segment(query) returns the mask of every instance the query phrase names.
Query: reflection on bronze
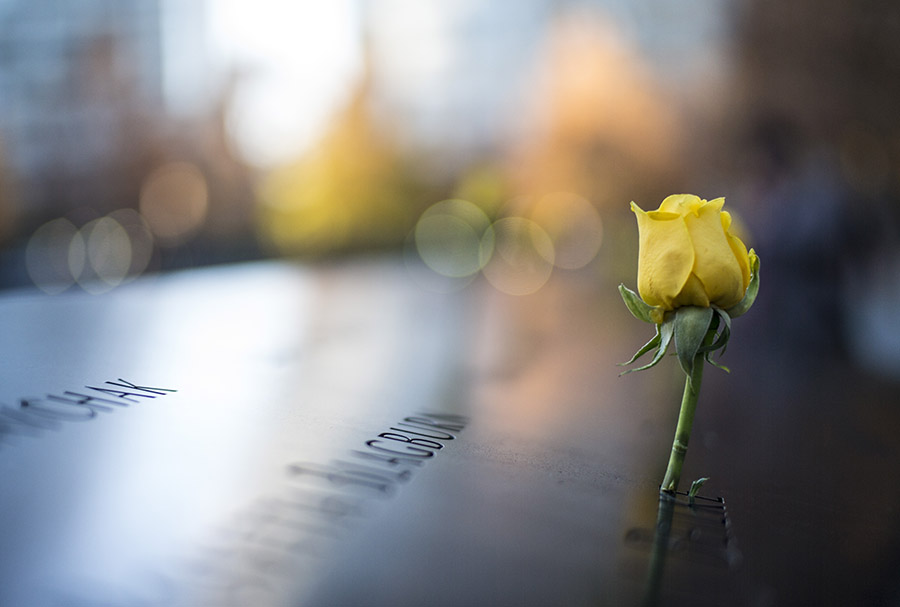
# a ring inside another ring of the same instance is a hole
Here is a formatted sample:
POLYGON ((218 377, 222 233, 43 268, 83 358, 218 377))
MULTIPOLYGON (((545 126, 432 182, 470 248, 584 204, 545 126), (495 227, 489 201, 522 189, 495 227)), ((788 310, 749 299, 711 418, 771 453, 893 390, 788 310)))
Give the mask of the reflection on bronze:
POLYGON ((673 495, 661 492, 655 529, 632 528, 626 534, 625 539, 630 545, 648 548, 650 553, 646 577, 644 583, 641 605, 647 607, 665 604, 664 597, 683 586, 692 587, 702 573, 695 565, 711 566, 717 568, 724 566, 729 570, 736 570, 741 564, 742 556, 737 547, 724 499, 698 496, 692 498, 685 492, 679 492, 673 495), (669 584, 664 583, 664 571, 670 558, 676 559, 681 565, 689 565, 688 569, 681 568, 678 574, 670 573, 669 584), (686 579, 678 580, 682 574, 686 579))
POLYGON ((641 605, 645 607, 658 605, 666 556, 668 552, 672 520, 674 512, 675 498, 663 492, 660 492, 658 515, 653 541, 653 547, 642 599, 641 605))

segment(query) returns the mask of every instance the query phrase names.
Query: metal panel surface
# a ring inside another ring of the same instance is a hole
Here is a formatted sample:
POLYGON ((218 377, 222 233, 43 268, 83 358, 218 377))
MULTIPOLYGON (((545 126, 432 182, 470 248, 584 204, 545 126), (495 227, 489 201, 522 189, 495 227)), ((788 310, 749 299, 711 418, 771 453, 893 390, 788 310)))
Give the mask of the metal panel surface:
MULTIPOLYGON (((0 298, 0 331, 3 335, 0 395, 0 605, 56 606, 273 605, 612 605, 624 604, 767 605, 851 600, 862 604, 896 595, 897 506, 890 488, 865 524, 847 513, 843 499, 809 490, 822 472, 808 461, 824 452, 827 436, 812 433, 805 453, 779 432, 795 423, 785 412, 776 429, 762 387, 738 376, 710 379, 686 474, 715 476, 702 500, 659 504, 656 491, 673 431, 678 376, 674 366, 647 376, 618 378, 616 365, 640 339, 619 303, 584 275, 561 278, 531 297, 507 297, 480 283, 447 295, 420 289, 401 263, 388 259, 311 267, 279 262, 238 265, 144 279, 104 296, 12 293, 0 298), (752 416, 743 401, 762 403, 752 416)), ((843 454, 851 465, 892 466, 897 448, 875 428, 865 427, 843 454)))

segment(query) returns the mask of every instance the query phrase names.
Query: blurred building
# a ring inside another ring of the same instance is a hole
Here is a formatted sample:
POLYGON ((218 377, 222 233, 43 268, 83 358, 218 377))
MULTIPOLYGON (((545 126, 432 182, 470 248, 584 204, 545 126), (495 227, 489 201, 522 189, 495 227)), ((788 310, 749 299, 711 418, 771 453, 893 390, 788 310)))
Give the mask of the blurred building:
POLYGON ((125 199, 128 193, 120 172, 131 173, 146 154, 148 135, 157 131, 163 102, 160 1, 115 2, 91 0, 76 3, 6 0, 0 3, 0 127, 0 139, 8 172, 15 174, 18 215, 24 220, 49 213, 63 214, 74 206, 110 204, 115 198, 125 199))
POLYGON ((228 87, 227 72, 214 72, 205 34, 206 2, 179 3, 166 0, 56 2, 49 0, 0 0, 0 241, 5 238, 6 252, 0 256, 0 284, 26 284, 23 256, 28 239, 43 223, 62 217, 77 229, 121 209, 140 211, 139 225, 122 227, 152 233, 153 266, 158 268, 213 261, 245 254, 252 200, 246 170, 231 152, 224 128, 228 87), (159 175, 187 177, 191 182, 160 189, 159 175), (190 252, 175 250, 193 238, 198 244, 190 252), (242 253, 224 252, 236 246, 242 253))

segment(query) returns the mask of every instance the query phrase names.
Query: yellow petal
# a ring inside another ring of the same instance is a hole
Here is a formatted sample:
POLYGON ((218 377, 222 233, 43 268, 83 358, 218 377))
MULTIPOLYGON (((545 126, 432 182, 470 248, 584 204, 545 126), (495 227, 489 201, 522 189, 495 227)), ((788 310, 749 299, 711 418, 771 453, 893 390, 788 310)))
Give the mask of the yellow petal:
POLYGON ((690 306, 709 307, 710 301, 706 291, 706 287, 695 274, 691 273, 683 286, 680 294, 673 300, 672 304, 674 308, 685 306, 690 306))
POLYGON ((660 306, 668 310, 673 309, 672 302, 682 289, 689 277, 694 264, 695 255, 688 230, 683 219, 675 213, 661 211, 645 212, 632 202, 631 207, 637 218, 639 238, 638 290, 643 300, 651 306, 660 306))
POLYGON ((701 210, 705 213, 721 212, 723 205, 724 207, 725 199, 724 197, 720 197, 709 201, 705 201, 701 210))
POLYGON ((709 201, 704 201, 700 212, 707 214, 711 214, 717 212, 721 212, 721 210, 724 205, 725 200, 723 196, 709 201))
POLYGON ((726 211, 721 211, 721 217, 722 225, 729 245, 737 260, 741 270, 744 292, 749 285, 751 278, 750 261, 748 252, 746 247, 742 240, 736 236, 730 233, 730 229, 732 221, 731 215, 726 211))
POLYGON ((726 308, 738 303, 743 296, 744 289, 741 268, 726 237, 721 218, 721 209, 725 199, 720 198, 701 206, 697 215, 689 214, 684 217, 696 257, 693 272, 705 287, 709 302, 726 308))
POLYGON ((673 212, 683 216, 689 213, 696 213, 699 208, 703 205, 704 201, 697 196, 688 194, 680 194, 676 195, 671 195, 664 199, 658 210, 666 212, 673 212))

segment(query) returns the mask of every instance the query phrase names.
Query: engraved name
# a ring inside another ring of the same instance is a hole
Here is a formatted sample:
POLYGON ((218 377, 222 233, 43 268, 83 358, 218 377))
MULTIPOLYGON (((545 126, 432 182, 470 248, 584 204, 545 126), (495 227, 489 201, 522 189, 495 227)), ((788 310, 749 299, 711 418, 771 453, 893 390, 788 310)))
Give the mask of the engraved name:
POLYGON ((0 402, 0 447, 6 439, 13 436, 41 437, 46 430, 59 430, 64 423, 72 422, 77 423, 94 420, 101 414, 108 414, 120 408, 149 399, 154 399, 178 391, 173 389, 140 385, 120 378, 116 381, 107 381, 102 387, 94 386, 84 386, 85 390, 102 394, 102 396, 82 391, 65 390, 60 394, 48 394, 43 397, 23 397, 18 399, 18 406, 11 406, 0 402))
POLYGON ((467 418, 456 414, 424 413, 407 417, 375 436, 346 451, 342 458, 325 463, 293 462, 286 466, 287 485, 277 494, 260 498, 238 513, 234 521, 220 532, 223 543, 209 547, 209 558, 203 558, 194 571, 201 572, 202 583, 214 604, 239 605, 241 601, 233 598, 253 589, 274 599, 292 585, 303 585, 303 578, 314 579, 317 571, 316 563, 328 556, 335 545, 365 517, 376 503, 393 495, 428 461, 432 461, 467 424, 467 418))
POLYGON ((288 473, 291 477, 307 479, 313 478, 333 487, 361 487, 383 495, 391 495, 396 489, 397 485, 408 480, 413 470, 432 458, 444 447, 444 443, 456 439, 455 432, 461 431, 466 423, 464 417, 448 414, 426 414, 418 416, 407 417, 376 437, 365 442, 361 449, 349 451, 346 460, 334 460, 328 465, 300 462, 288 465, 288 473))

